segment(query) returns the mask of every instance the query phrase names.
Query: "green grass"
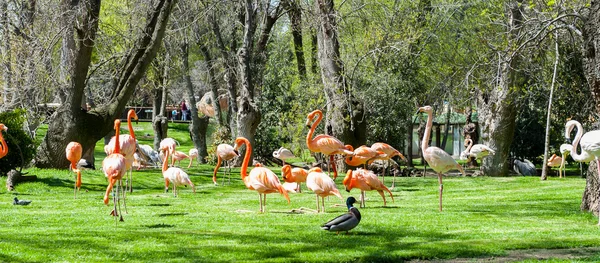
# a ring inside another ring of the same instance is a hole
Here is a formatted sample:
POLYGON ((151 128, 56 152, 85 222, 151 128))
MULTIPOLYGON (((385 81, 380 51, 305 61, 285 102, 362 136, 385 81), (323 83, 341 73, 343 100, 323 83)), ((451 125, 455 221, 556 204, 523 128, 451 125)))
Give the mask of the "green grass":
MULTIPOLYGON (((437 177, 397 178, 393 204, 388 198, 388 206, 384 207, 380 196, 373 192, 367 193, 367 207, 360 209, 363 221, 348 235, 325 232, 318 226, 346 210, 339 199, 333 196, 326 200, 326 213, 291 213, 292 209, 303 207, 315 208, 315 196, 304 187, 303 193, 290 195, 291 205, 279 194, 267 194, 267 213, 258 213, 258 194, 245 188, 240 178, 239 169, 233 169, 231 185, 212 186, 212 166, 196 165, 187 171, 198 188, 194 195, 189 188, 181 188, 178 197, 163 192, 164 182, 160 169, 134 171, 134 192, 127 199, 129 213, 124 215, 124 222, 116 223, 109 213, 112 208, 101 203, 107 182, 101 171, 84 171, 83 185, 77 199, 73 198, 74 174, 67 170, 26 170, 39 178, 36 182, 19 184, 13 192, 0 189, 0 262, 105 262, 109 261, 150 262, 374 262, 399 261, 413 259, 441 259, 498 257, 518 249, 545 249, 595 247, 600 245, 600 229, 595 216, 579 210, 585 179, 573 176, 563 179, 553 177, 541 182, 538 177, 445 177, 444 182, 444 212, 438 212, 437 177), (13 196, 34 201, 28 206, 12 206, 13 196)), ((178 129, 172 133, 182 144, 181 148, 191 147, 186 130, 178 129)), ((360 195, 357 189, 349 193, 342 191, 344 197, 360 195)), ((600 257, 595 255, 585 259, 593 262, 600 257)), ((219 183, 223 180, 223 167, 218 175, 219 183)), ((99 142, 97 150, 101 151, 103 144, 99 142)), ((341 179, 336 182, 341 191, 341 179)), ((279 168, 272 168, 279 175, 279 168)))

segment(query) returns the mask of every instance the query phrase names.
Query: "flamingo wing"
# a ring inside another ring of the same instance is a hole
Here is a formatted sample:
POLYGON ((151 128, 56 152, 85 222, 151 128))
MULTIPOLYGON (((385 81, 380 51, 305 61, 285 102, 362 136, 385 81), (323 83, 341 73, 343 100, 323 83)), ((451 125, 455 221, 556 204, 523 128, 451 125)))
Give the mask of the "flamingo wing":
POLYGON ((316 152, 320 152, 326 155, 339 154, 352 154, 354 153, 346 149, 341 141, 336 138, 328 135, 319 134, 312 140, 315 150, 310 150, 316 152))
POLYGON ((437 147, 428 147, 426 151, 425 150, 423 155, 425 159, 430 166, 435 171, 439 173, 444 173, 449 170, 454 169, 458 165, 456 161, 447 153, 441 149, 437 147))

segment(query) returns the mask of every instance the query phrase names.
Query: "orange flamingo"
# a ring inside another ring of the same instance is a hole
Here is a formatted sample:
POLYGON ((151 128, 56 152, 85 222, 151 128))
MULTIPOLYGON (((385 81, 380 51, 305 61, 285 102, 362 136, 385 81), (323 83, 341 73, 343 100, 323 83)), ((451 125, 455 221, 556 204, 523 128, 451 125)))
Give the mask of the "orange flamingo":
MULTIPOLYGON (((114 152, 106 157, 102 162, 103 170, 109 182, 106 192, 104 196, 104 204, 108 206, 110 192, 113 190, 114 185, 118 182, 116 193, 113 194, 113 198, 114 208, 110 215, 116 216, 120 216, 120 221, 124 221, 121 212, 122 211, 117 211, 117 207, 119 192, 119 188, 122 187, 122 178, 126 171, 126 161, 124 156, 120 152, 119 134, 120 126, 120 120, 114 120, 114 126, 116 134, 115 137, 115 143, 114 152)), ((119 205, 119 210, 120 210, 120 203, 119 205)))
POLYGON ((243 181, 247 188, 251 190, 255 190, 259 193, 260 211, 262 213, 266 204, 266 194, 278 192, 285 197, 289 205, 290 201, 287 191, 282 186, 276 174, 269 169, 264 167, 260 164, 257 164, 247 175, 247 169, 252 150, 252 147, 249 141, 243 137, 238 137, 235 141, 236 146, 235 151, 244 143, 246 147, 246 150, 240 174, 243 181))
POLYGON ((230 165, 229 161, 236 157, 240 156, 239 155, 238 151, 232 146, 228 144, 219 144, 217 147, 216 153, 218 158, 218 161, 216 166, 214 169, 213 174, 213 178, 212 178, 214 185, 217 185, 217 181, 216 177, 218 170, 222 163, 223 162, 228 162, 227 164, 228 172, 227 170, 228 179, 229 183, 230 181, 230 165))
POLYGON ((180 166, 180 161, 184 159, 189 159, 189 156, 183 152, 181 151, 176 151, 172 153, 171 152, 171 157, 173 160, 178 162, 178 166, 180 166))
POLYGON ((7 132, 8 130, 8 126, 7 128, 4 124, 0 123, 0 158, 1 158, 5 157, 8 153, 8 148, 6 143, 4 139, 1 131, 7 132))
POLYGON ((199 154, 197 149, 193 148, 189 150, 189 157, 190 161, 187 168, 190 168, 193 162, 193 160, 197 158, 199 154))
POLYGON ((436 147, 429 147, 428 143, 430 136, 433 120, 433 108, 430 106, 425 106, 419 108, 416 114, 423 112, 427 113, 428 117, 425 130, 423 139, 421 145, 423 156, 427 162, 434 171, 438 173, 439 191, 439 211, 442 211, 442 197, 443 193, 442 174, 452 169, 458 169, 464 176, 465 174, 463 169, 450 155, 440 148, 436 147))
POLYGON ((76 142, 73 141, 68 144, 66 148, 66 157, 70 162, 71 163, 70 167, 72 171, 76 173, 76 181, 74 189, 74 194, 76 199, 77 192, 78 192, 81 186, 81 172, 78 168, 77 166, 79 161, 80 161, 82 154, 82 147, 80 143, 76 142))
MULTIPOLYGON (((194 193, 196 193, 194 184, 191 181, 187 173, 186 173, 181 169, 176 167, 172 167, 168 168, 168 154, 164 157, 162 169, 163 177, 165 181, 165 192, 168 192, 169 183, 173 183, 173 192, 175 197, 177 197, 177 186, 181 186, 181 185, 185 186, 190 185, 194 193)), ((173 159, 173 155, 172 156, 173 159)))
POLYGON ((333 154, 353 155, 353 152, 346 149, 343 143, 335 137, 323 134, 316 135, 314 138, 312 138, 315 130, 318 125, 323 118, 323 114, 321 110, 314 110, 313 112, 309 113, 307 117, 306 126, 310 128, 306 138, 306 142, 308 149, 312 152, 320 152, 329 157, 328 166, 330 162, 334 173, 334 181, 337 177, 337 169, 336 169, 333 154), (316 119, 313 123, 313 121, 316 116, 316 119))
MULTIPOLYGON (((134 154, 136 151, 136 139, 131 120, 133 118, 138 122, 138 117, 134 110, 130 109, 127 115, 127 119, 129 134, 124 134, 119 138, 120 142, 120 149, 122 154, 126 160, 126 167, 127 171, 126 178, 126 184, 127 188, 126 191, 132 192, 132 171, 133 163, 135 159, 134 154)), ((115 142, 115 137, 112 137, 109 143, 105 148, 105 152, 109 155, 114 152, 115 142)))
POLYGON ((306 182, 307 174, 308 176, 308 171, 304 169, 296 167, 292 169, 291 166, 286 164, 281 169, 282 173, 282 177, 286 183, 294 183, 295 187, 294 192, 296 192, 300 193, 301 191, 301 184, 302 182, 306 182))
MULTIPOLYGON (((395 156, 399 156, 404 162, 408 163, 407 159, 397 150, 390 145, 382 142, 378 142, 371 145, 371 149, 372 149, 376 151, 380 151, 386 154, 386 156, 378 159, 385 161, 387 165, 384 169, 382 176, 382 180, 384 183, 384 178, 387 168, 390 167, 390 160, 395 156)), ((392 188, 394 184, 393 182, 392 186, 392 188)), ((369 164, 372 162, 371 160, 369 164)))
POLYGON ((365 191, 370 191, 374 190, 378 192, 382 197, 384 202, 384 206, 386 206, 386 200, 385 195, 383 191, 387 191, 394 202, 393 196, 391 192, 377 177, 372 171, 359 168, 354 171, 348 169, 347 174, 343 181, 344 186, 346 187, 346 191, 349 192, 355 187, 361 190, 360 207, 365 207, 365 191))
POLYGON ((349 151, 353 151, 353 155, 346 156, 345 161, 348 165, 354 166, 358 166, 362 165, 366 167, 367 161, 369 164, 373 161, 377 159, 382 159, 387 157, 387 155, 381 151, 377 151, 371 148, 364 145, 359 147, 355 149, 350 145, 345 145, 345 148, 349 150, 349 151))
POLYGON ((307 176, 306 183, 308 189, 312 191, 316 194, 317 209, 317 213, 321 211, 319 201, 319 197, 321 197, 322 205, 322 212, 325 212, 324 198, 330 195, 334 195, 342 199, 343 199, 340 193, 335 184, 334 180, 324 173, 320 167, 316 167, 310 169, 307 176))

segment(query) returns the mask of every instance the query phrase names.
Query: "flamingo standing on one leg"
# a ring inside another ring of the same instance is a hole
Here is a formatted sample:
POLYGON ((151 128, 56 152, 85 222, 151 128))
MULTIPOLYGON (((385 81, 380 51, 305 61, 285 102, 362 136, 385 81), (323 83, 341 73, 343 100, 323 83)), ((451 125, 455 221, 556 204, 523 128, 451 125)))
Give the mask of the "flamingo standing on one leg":
POLYGON ((296 168, 291 168, 291 166, 286 164, 281 169, 282 173, 282 177, 286 183, 290 183, 295 184, 295 188, 293 190, 294 192, 299 193, 301 192, 301 183, 306 181, 308 173, 308 171, 302 168, 294 167, 296 168))
POLYGON ((308 149, 312 152, 320 152, 325 155, 330 157, 328 161, 328 169, 329 167, 329 163, 331 163, 333 169, 334 175, 333 179, 335 180, 337 177, 337 171, 334 160, 333 156, 334 154, 353 155, 354 153, 345 148, 344 144, 339 140, 335 137, 323 134, 316 135, 314 138, 312 138, 315 130, 318 125, 323 118, 323 114, 321 110, 315 110, 308 114, 307 117, 306 126, 310 128, 306 138, 306 142, 308 149), (313 121, 316 116, 316 119, 313 123, 313 121))
MULTIPOLYGON (((169 154, 166 154, 163 163, 162 169, 163 177, 165 181, 165 192, 168 192, 169 184, 170 182, 173 186, 173 192, 175 197, 177 197, 177 186, 182 186, 190 185, 194 193, 196 193, 194 185, 190 179, 187 173, 181 169, 176 167, 172 167, 168 168, 168 158, 169 154)), ((173 154, 172 157, 173 159, 173 154)))
POLYGON ((190 161, 187 168, 190 168, 192 164, 193 160, 197 158, 199 154, 197 149, 195 148, 193 148, 189 150, 189 157, 190 161))
POLYGON ((232 146, 228 144, 218 144, 216 152, 218 160, 217 164, 213 172, 213 178, 212 178, 214 185, 217 185, 217 181, 216 177, 218 170, 222 163, 223 162, 227 162, 227 166, 228 170, 227 172, 228 176, 228 180, 230 183, 230 165, 229 161, 236 157, 240 156, 239 155, 238 151, 232 146))
POLYGON ((309 170, 306 180, 306 185, 309 190, 313 191, 316 195, 317 209, 317 213, 321 211, 319 201, 319 197, 321 197, 322 208, 322 212, 325 212, 324 198, 330 195, 334 195, 342 199, 343 199, 340 193, 335 184, 334 180, 324 173, 320 167, 314 167, 309 170))
MULTIPOLYGON (((138 117, 134 110, 130 109, 127 115, 127 119, 129 134, 124 134, 119 138, 120 142, 120 148, 122 153, 126 160, 126 168, 128 172, 126 175, 126 184, 127 188, 124 195, 126 191, 132 192, 132 170, 134 159, 134 154, 136 151, 136 139, 131 120, 133 117, 137 123, 138 117)), ((109 155, 114 152, 115 142, 115 137, 112 137, 109 143, 105 148, 105 152, 109 155)))
MULTIPOLYGON (((598 177, 600 178, 600 130, 595 130, 584 133, 582 125, 578 122, 574 120, 570 120, 565 125, 566 129, 565 138, 569 139, 573 126, 577 126, 577 132, 574 141, 573 140, 571 155, 574 160, 580 162, 589 162, 592 160, 596 160, 598 177), (581 155, 577 151, 577 147, 581 144, 581 155)), ((599 221, 598 225, 600 225, 600 205, 598 205, 598 209, 599 221)))
POLYGON ((6 143, 3 137, 2 132, 2 131, 7 132, 8 128, 4 124, 0 123, 0 158, 2 158, 8 154, 8 148, 6 143))
POLYGON ((120 221, 123 221, 121 211, 117 211, 117 205, 119 198, 119 188, 122 187, 122 178, 126 171, 126 161, 124 156, 120 152, 119 134, 120 126, 121 121, 117 119, 114 123, 115 133, 116 131, 115 139, 115 143, 114 152, 106 157, 102 162, 103 170, 109 182, 106 192, 104 196, 104 204, 108 206, 109 199, 109 195, 113 188, 116 182, 118 182, 116 193, 113 194, 113 198, 114 208, 110 215, 116 216, 120 216, 120 221))
MULTIPOLYGON (((391 166, 390 164, 391 160, 394 156, 398 156, 404 161, 407 163, 409 162, 407 160, 400 152, 390 145, 382 142, 378 142, 371 145, 371 149, 375 150, 376 151, 383 152, 386 156, 378 159, 385 161, 386 163, 382 176, 382 181, 384 182, 385 175, 387 168, 391 166)), ((395 181, 395 173, 394 175, 394 180, 392 186, 393 188, 395 181)), ((371 163, 372 161, 368 162, 371 163)))
POLYGON ((565 175, 566 178, 565 166, 565 162, 567 157, 570 153, 572 150, 572 145, 570 144, 563 144, 560 146, 560 150, 562 159, 561 164, 559 168, 559 178, 562 178, 563 172, 565 175))
POLYGON ((262 213, 266 204, 266 194, 279 192, 281 194, 286 198, 289 205, 290 201, 287 191, 282 186, 276 174, 269 169, 259 164, 247 174, 247 169, 250 159, 252 151, 252 147, 247 139, 243 137, 238 137, 235 141, 235 151, 244 143, 246 147, 246 150, 240 174, 243 181, 247 188, 251 190, 255 190, 259 193, 260 211, 262 213))
POLYGON ((76 181, 74 189, 74 193, 75 199, 81 186, 81 171, 79 170, 77 166, 81 158, 82 154, 82 147, 80 143, 76 142, 73 141, 68 144, 65 151, 66 151, 66 157, 70 162, 71 163, 70 167, 72 171, 76 173, 76 181))
POLYGON ((417 114, 421 112, 427 113, 428 117, 424 133, 424 137, 421 143, 421 146, 424 158, 433 170, 438 173, 439 191, 439 211, 442 211, 442 200, 443 192, 442 175, 449 170, 454 169, 458 169, 464 176, 465 174, 463 169, 450 155, 440 148, 436 147, 429 147, 428 143, 430 136, 432 126, 433 122, 433 108, 430 106, 426 106, 418 108, 417 114))
POLYGON ((350 170, 347 171, 347 174, 343 181, 347 192, 349 192, 355 187, 361 189, 360 207, 365 207, 365 191, 370 191, 374 190, 378 192, 382 197, 384 202, 384 206, 386 206, 386 200, 385 195, 383 191, 387 191, 394 202, 393 196, 391 192, 377 177, 372 171, 359 168, 354 171, 350 170))

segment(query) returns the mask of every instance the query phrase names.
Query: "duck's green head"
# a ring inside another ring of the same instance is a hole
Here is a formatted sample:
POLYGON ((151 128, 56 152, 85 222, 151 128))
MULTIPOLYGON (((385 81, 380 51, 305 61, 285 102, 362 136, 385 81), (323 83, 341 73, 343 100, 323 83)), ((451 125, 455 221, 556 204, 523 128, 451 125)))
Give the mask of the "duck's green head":
POLYGON ((348 197, 346 203, 349 210, 352 206, 353 208, 353 204, 356 203, 356 199, 355 198, 351 196, 352 197, 348 197))

